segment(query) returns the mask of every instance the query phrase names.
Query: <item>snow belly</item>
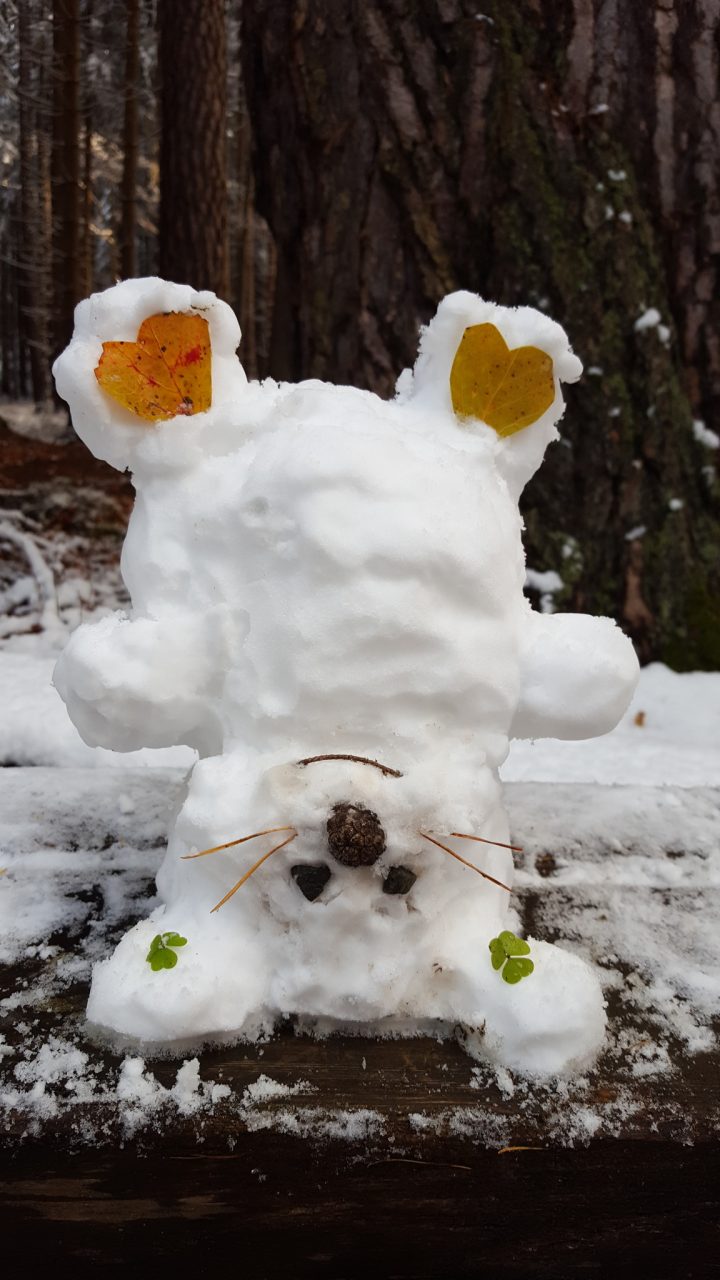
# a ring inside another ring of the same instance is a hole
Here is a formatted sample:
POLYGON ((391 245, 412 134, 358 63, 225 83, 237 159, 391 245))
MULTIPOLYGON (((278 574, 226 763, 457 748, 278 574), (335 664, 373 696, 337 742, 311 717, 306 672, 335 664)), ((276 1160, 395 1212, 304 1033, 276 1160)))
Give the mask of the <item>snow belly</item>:
POLYGON ((325 440, 323 427, 284 438, 282 478, 278 477, 273 448, 257 459, 243 492, 242 562, 254 570, 244 592, 249 628, 240 665, 226 683, 228 727, 263 751, 294 739, 306 750, 380 751, 391 738, 401 749, 422 750, 432 743, 488 739, 495 755, 498 738, 506 736, 517 696, 517 631, 522 575, 516 510, 474 454, 440 449, 423 439, 409 442, 387 430, 380 448, 365 426, 363 437, 339 427, 325 440))
POLYGON ((255 613, 245 648, 240 698, 253 723, 256 746, 272 747, 284 739, 298 739, 310 749, 374 750, 390 736, 403 745, 468 735, 506 733, 512 714, 516 675, 513 645, 500 645, 492 622, 455 602, 451 611, 435 589, 413 581, 384 583, 358 575, 348 595, 326 589, 296 603, 290 615, 271 608, 272 585, 265 587, 267 609, 255 613))

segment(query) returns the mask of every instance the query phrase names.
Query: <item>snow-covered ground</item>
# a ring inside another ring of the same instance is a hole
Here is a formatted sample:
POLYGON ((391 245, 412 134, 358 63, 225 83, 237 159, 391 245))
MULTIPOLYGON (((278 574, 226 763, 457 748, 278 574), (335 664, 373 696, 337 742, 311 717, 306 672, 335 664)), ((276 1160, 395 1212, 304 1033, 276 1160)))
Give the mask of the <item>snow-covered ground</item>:
POLYGON ((580 742, 546 740, 514 742, 502 774, 507 781, 567 782, 652 786, 661 787, 669 784, 681 787, 720 786, 720 672, 676 673, 658 662, 641 669, 639 684, 630 707, 617 729, 602 737, 580 742))
POLYGON ((63 767, 124 767, 137 764, 190 767, 196 756, 191 749, 182 747, 159 750, 144 750, 125 755, 85 745, 70 720, 64 704, 52 685, 52 673, 64 633, 58 637, 59 643, 53 646, 44 634, 21 636, 0 650, 0 764, 17 766, 36 765, 63 767))

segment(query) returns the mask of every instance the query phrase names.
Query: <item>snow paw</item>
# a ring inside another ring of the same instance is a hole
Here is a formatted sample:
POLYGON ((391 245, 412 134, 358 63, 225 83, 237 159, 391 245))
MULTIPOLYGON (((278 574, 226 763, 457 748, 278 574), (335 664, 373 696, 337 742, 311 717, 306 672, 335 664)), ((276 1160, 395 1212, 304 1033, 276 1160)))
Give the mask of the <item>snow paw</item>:
POLYGON ((462 1041, 468 1053, 478 1060, 492 1060, 502 1066, 533 1076, 555 1075, 584 1067, 595 1058, 604 1040, 606 1024, 605 1003, 599 982, 590 966, 578 956, 545 942, 528 939, 534 970, 529 976, 511 986, 489 963, 477 1014, 462 1032, 462 1041))
POLYGON ((253 1039, 271 1027, 272 1020, 263 1016, 264 982, 260 958, 253 955, 252 940, 239 936, 223 939, 223 971, 218 970, 217 950, 207 929, 200 943, 193 940, 198 928, 191 922, 157 912, 154 918, 140 922, 123 937, 112 955, 94 966, 87 1013, 89 1021, 99 1027, 144 1043, 197 1042, 225 1038, 232 1032, 235 1039, 253 1039), (157 965, 152 962, 158 955, 158 936, 163 950, 175 955, 175 963, 157 965), (172 943, 177 937, 184 939, 181 947, 172 943))

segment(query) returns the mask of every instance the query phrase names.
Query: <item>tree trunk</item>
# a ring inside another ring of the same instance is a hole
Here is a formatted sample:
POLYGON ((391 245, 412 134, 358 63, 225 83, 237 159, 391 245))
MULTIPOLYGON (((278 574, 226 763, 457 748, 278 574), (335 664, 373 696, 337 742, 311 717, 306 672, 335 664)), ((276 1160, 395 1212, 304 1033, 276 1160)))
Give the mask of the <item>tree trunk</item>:
POLYGON ((224 296, 228 291, 226 141, 226 41, 225 0, 184 0, 180 5, 171 0, 159 0, 159 68, 161 91, 159 257, 160 275, 201 288, 209 288, 224 296))
POLYGON ((79 144, 80 110, 79 87, 79 0, 53 0, 53 111, 52 134, 53 246, 54 301, 53 308, 54 349, 57 354, 67 344, 72 333, 74 307, 81 294, 80 241, 80 167, 79 144))
POLYGON ((643 659, 661 658, 678 667, 720 666, 717 456, 693 435, 693 414, 710 422, 720 407, 717 264, 720 167, 716 162, 719 10, 716 0, 530 0, 510 5, 501 0, 430 0, 412 7, 400 0, 305 0, 282 6, 271 0, 244 0, 243 51, 259 205, 276 240, 279 260, 271 371, 276 377, 327 377, 390 393, 396 374, 413 359, 418 325, 429 318, 443 293, 464 286, 506 304, 531 303, 563 322, 588 371, 578 389, 569 389, 563 446, 555 446, 524 499, 529 564, 535 569, 556 569, 564 582, 554 606, 615 614, 634 638, 643 659), (654 307, 661 323, 637 330, 635 322, 654 307))
POLYGON ((34 0, 27 0, 18 9, 18 115, 20 202, 20 219, 17 255, 21 321, 20 338, 26 351, 30 372, 30 391, 36 403, 45 403, 50 397, 50 353, 48 341, 48 313, 49 257, 51 249, 51 234, 45 210, 46 187, 45 158, 49 121, 43 89, 47 78, 46 49, 39 22, 39 12, 34 0))
POLYGON ((5 255, 0 255, 0 395, 9 398, 13 398, 12 373, 12 366, 14 353, 12 315, 12 310, 9 297, 8 279, 10 270, 9 264, 5 255))
POLYGON ((38 296, 37 329, 38 342, 44 358, 47 394, 51 394, 52 388, 50 373, 52 345, 52 309, 53 305, 52 264, 53 228, 52 213, 52 133, 50 113, 51 105, 52 60, 50 42, 50 32, 46 29, 39 60, 39 103, 37 129, 37 179, 38 195, 37 284, 38 296))
POLYGON ((234 292, 238 316, 242 332, 242 362, 249 377, 256 377, 258 372, 256 333, 255 258, 256 254, 255 229, 255 196, 251 149, 252 142, 243 75, 242 70, 238 76, 238 90, 235 121, 238 204, 238 241, 236 259, 236 276, 234 292))
POLYGON ((123 164, 121 186, 121 218, 119 234, 120 270, 122 278, 133 278, 137 273, 136 230, 136 197, 138 154, 138 117, 137 100, 139 65, 139 0, 126 0, 127 22, 124 91, 123 164))
MULTIPOLYGON (((79 286, 80 295, 84 297, 92 293, 94 281, 93 189, 92 184, 94 98, 92 79, 89 75, 83 87, 83 137, 81 203, 79 286)), ((92 15, 91 6, 88 6, 85 21, 89 28, 92 15)))
POLYGON ((18 91, 21 234, 19 249, 19 258, 21 297, 21 337, 27 343, 30 365, 32 395, 36 403, 46 400, 48 391, 47 351, 42 350, 38 338, 38 320, 39 302, 37 285, 40 266, 38 261, 39 199, 37 156, 37 129, 33 67, 32 23, 34 16, 34 6, 28 1, 18 8, 18 91))
MULTIPOLYGON (((16 270, 6 253, 0 256, 0 350, 1 360, 0 383, 0 395, 12 399, 17 398, 18 394, 16 370, 18 345, 17 336, 17 327, 15 319, 15 292, 16 270)), ((12 243, 6 227, 5 232, 8 244, 12 243)))

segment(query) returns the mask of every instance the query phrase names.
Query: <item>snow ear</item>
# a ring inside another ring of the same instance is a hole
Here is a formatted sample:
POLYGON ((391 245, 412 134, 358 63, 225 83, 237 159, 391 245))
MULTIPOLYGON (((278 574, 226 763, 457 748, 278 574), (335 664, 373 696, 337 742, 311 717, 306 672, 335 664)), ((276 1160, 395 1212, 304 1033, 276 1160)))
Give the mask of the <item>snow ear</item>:
POLYGON ((448 295, 421 336, 420 349, 410 386, 407 379, 398 391, 412 397, 422 394, 427 404, 455 415, 459 428, 493 433, 496 465, 516 498, 541 462, 547 445, 558 436, 555 425, 565 409, 560 384, 577 380, 582 372, 581 361, 571 352, 565 331, 544 314, 530 307, 510 308, 498 306, 466 291, 448 295))
POLYGON ((156 467, 171 465, 182 457, 186 443, 196 439, 221 404, 236 399, 248 382, 236 355, 241 332, 232 309, 214 295, 152 277, 124 281, 81 302, 76 308, 73 339, 52 367, 59 395, 68 403, 75 431, 95 455, 120 470, 134 470, 144 457, 156 467), (209 406, 201 411, 156 421, 145 420, 102 389, 96 373, 107 349, 122 344, 136 344, 143 325, 151 316, 167 320, 174 315, 193 316, 208 323, 202 326, 209 339, 211 367, 211 392, 209 406))

